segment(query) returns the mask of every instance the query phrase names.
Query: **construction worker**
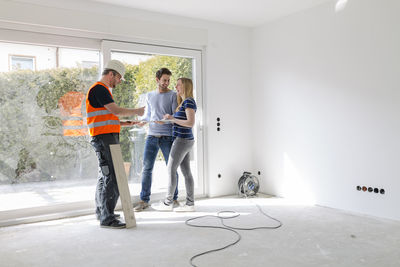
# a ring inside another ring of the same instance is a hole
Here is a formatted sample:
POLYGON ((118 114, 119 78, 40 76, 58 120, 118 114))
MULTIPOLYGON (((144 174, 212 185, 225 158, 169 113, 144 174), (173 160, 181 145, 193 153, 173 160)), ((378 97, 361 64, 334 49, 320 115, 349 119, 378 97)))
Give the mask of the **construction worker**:
POLYGON ((97 155, 99 164, 99 173, 95 196, 97 217, 99 218, 101 227, 118 228, 125 228, 126 224, 117 219, 118 215, 113 214, 119 195, 118 188, 109 146, 112 144, 119 144, 119 135, 121 126, 131 126, 137 123, 133 121, 121 122, 118 117, 139 115, 141 117, 144 113, 144 107, 136 109, 119 107, 114 101, 110 88, 113 88, 121 82, 125 73, 125 67, 122 62, 115 60, 110 60, 104 69, 100 80, 92 85, 88 91, 86 98, 87 124, 91 138, 90 142, 94 149, 97 155))

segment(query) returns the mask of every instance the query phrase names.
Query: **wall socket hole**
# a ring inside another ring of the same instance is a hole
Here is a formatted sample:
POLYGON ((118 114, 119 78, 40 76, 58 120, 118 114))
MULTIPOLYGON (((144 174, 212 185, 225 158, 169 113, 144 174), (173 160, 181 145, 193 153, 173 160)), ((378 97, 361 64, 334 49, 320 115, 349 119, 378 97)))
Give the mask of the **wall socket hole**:
POLYGON ((258 171, 258 175, 261 175, 261 171, 258 171))
POLYGON ((366 192, 367 191, 367 187, 363 186, 362 189, 362 191, 366 192))
POLYGON ((221 174, 218 174, 218 178, 221 178, 221 174))
POLYGON ((382 187, 382 189, 370 187, 362 186, 362 187, 358 185, 357 187, 356 185, 356 190, 359 191, 368 192, 366 191, 371 192, 377 193, 384 194, 385 194, 385 191, 382 187))

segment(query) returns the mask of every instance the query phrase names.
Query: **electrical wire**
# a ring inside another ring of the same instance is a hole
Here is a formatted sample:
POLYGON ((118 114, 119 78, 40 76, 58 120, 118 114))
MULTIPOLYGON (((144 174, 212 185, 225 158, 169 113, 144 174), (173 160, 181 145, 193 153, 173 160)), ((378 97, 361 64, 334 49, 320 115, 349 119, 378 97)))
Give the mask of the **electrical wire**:
MULTIPOLYGON (((193 262, 195 258, 211 253, 223 250, 236 244, 241 240, 242 236, 235 230, 246 230, 269 229, 276 229, 282 226, 284 224, 279 220, 272 217, 263 211, 261 207, 257 203, 252 203, 256 205, 261 214, 262 214, 266 217, 275 221, 279 224, 275 226, 266 226, 245 228, 243 227, 235 227, 227 225, 224 220, 236 218, 240 216, 240 214, 234 211, 220 211, 215 215, 205 215, 192 218, 185 221, 185 224, 191 227, 219 229, 232 232, 236 235, 237 239, 234 241, 222 247, 206 251, 195 255, 190 258, 190 263, 192 267, 197 267, 193 262), (220 219, 222 226, 208 225, 200 225, 189 223, 202 218, 207 218, 207 217, 220 219), (225 213, 233 214, 234 215, 226 216, 221 216, 225 213)), ((245 196, 247 200, 248 199, 246 194, 245 196)))

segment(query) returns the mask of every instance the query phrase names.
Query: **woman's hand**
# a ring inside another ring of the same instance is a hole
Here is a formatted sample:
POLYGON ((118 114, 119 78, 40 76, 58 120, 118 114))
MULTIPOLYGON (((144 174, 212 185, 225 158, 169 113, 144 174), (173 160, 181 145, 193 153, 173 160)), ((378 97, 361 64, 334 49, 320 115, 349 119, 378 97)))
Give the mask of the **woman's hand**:
MULTIPOLYGON (((194 126, 195 122, 195 110, 190 108, 186 108, 185 110, 186 116, 187 119, 185 120, 174 118, 170 115, 167 116, 171 116, 173 123, 176 124, 186 127, 192 128, 194 126)), ((165 117, 164 118, 168 115, 167 114, 163 116, 165 117)))

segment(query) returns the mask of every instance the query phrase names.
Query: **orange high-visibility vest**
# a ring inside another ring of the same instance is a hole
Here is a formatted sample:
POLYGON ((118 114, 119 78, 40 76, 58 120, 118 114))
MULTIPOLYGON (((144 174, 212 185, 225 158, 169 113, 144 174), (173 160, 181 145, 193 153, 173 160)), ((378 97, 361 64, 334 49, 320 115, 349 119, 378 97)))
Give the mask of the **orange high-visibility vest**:
POLYGON ((84 122, 82 112, 82 103, 85 96, 82 92, 70 91, 61 97, 58 102, 62 119, 63 131, 63 136, 83 136, 87 135, 87 128, 84 122))
POLYGON ((89 94, 93 87, 100 85, 105 87, 110 93, 111 97, 113 97, 108 87, 104 84, 100 82, 97 82, 91 86, 86 96, 87 125, 89 129, 90 136, 94 136, 102 134, 113 133, 120 133, 120 122, 118 117, 110 112, 105 107, 97 108, 90 105, 89 98, 89 94))

